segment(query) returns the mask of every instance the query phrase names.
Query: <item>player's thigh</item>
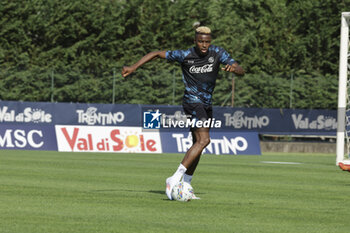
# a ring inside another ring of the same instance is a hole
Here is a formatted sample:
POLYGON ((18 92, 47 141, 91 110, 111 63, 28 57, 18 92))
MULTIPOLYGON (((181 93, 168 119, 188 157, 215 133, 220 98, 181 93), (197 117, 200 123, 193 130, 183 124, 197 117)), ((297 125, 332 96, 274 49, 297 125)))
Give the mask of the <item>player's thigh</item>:
POLYGON ((211 106, 206 106, 200 103, 184 103, 183 106, 184 111, 187 117, 191 119, 201 120, 204 121, 209 119, 212 118, 212 110, 211 106))

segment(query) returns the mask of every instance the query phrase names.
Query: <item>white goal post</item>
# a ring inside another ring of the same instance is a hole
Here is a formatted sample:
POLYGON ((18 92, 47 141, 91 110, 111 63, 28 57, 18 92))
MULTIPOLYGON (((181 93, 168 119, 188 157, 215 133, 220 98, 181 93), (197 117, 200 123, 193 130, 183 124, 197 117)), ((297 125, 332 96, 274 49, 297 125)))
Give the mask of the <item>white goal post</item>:
POLYGON ((349 61, 349 36, 350 16, 350 12, 343 12, 341 16, 340 48, 339 73, 338 96, 338 102, 337 121, 338 125, 337 132, 336 159, 336 163, 338 166, 340 162, 350 164, 350 160, 349 156, 350 150, 350 144, 349 140, 350 134, 350 88, 349 72, 350 68, 349 61))

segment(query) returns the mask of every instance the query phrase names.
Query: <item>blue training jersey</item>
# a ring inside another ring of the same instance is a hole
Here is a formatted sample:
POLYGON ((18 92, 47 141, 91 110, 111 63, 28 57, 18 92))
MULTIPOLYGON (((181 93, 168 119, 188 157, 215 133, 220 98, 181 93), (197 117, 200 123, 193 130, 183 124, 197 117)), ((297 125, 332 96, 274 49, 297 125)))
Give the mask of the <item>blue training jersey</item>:
POLYGON ((218 72, 220 68, 220 64, 228 64, 232 65, 235 61, 223 48, 213 45, 210 45, 207 55, 201 56, 196 52, 195 47, 186 50, 182 50, 166 51, 166 59, 169 61, 176 61, 180 63, 182 68, 183 76, 183 80, 185 87, 185 91, 183 101, 187 103, 202 103, 206 105, 211 105, 212 95, 214 90, 218 72))

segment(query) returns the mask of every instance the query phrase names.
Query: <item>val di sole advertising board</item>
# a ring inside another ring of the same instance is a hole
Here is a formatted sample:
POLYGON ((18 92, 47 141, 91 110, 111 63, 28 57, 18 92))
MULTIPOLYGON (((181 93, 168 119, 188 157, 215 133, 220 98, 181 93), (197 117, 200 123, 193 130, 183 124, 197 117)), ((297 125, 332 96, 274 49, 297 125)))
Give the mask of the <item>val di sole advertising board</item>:
POLYGON ((55 125, 58 149, 59 151, 88 152, 115 152, 146 153, 162 153, 160 137, 159 132, 143 132, 141 127, 115 127, 101 126, 55 125))
POLYGON ((23 102, 5 101, 0 103, 0 123, 11 124, 53 124, 53 119, 54 105, 51 103, 39 103, 23 102))
MULTIPOLYGON (((108 126, 141 127, 143 122, 144 112, 155 112, 158 110, 162 115, 166 114, 168 118, 161 117, 164 119, 182 119, 184 114, 182 106, 143 105, 127 104, 98 104, 64 103, 32 102, 8 101, 0 101, 0 124, 67 125, 108 126)), ((335 135, 337 127, 337 110, 297 109, 275 109, 253 108, 239 108, 219 107, 213 106, 214 119, 222 122, 221 129, 229 132, 234 131, 238 132, 243 131, 248 131, 257 132, 261 134, 275 134, 284 135, 288 134, 307 135, 335 135)), ((148 123, 152 124, 152 117, 148 123)))
MULTIPOLYGON (((211 132, 210 134, 211 140, 210 144, 206 147, 203 153, 208 154, 212 154, 221 155, 225 154, 238 155, 261 155, 260 144, 257 132, 211 132)), ((192 145, 192 137, 191 133, 182 131, 184 132, 161 132, 162 149, 164 153, 185 153, 192 145)))
POLYGON ((2 124, 0 127, 0 149, 29 150, 52 150, 57 151, 56 136, 54 126, 50 125, 35 125, 13 124, 2 124))

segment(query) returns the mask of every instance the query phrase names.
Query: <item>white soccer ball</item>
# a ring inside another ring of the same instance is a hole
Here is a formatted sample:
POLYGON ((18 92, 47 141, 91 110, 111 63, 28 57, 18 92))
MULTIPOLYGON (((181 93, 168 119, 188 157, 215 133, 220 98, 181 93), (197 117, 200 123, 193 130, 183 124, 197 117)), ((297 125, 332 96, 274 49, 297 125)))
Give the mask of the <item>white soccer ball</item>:
POLYGON ((174 186, 171 193, 172 198, 177 201, 186 202, 191 200, 194 192, 192 186, 189 184, 185 182, 181 181, 174 186))

